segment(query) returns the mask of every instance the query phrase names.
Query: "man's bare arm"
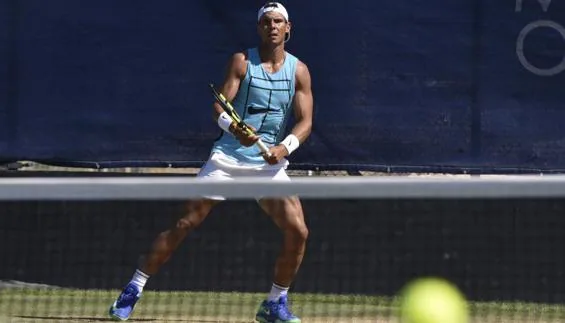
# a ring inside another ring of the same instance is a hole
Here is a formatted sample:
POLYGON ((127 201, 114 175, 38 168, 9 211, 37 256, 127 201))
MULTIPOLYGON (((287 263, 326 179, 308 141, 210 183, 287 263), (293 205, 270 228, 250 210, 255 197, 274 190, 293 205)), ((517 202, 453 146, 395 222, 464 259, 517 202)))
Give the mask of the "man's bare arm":
POLYGON ((295 92, 293 103, 294 114, 296 122, 289 135, 278 145, 270 149, 271 155, 269 158, 264 158, 271 164, 278 163, 282 158, 291 154, 296 149, 309 137, 312 128, 313 110, 313 96, 311 88, 311 79, 309 71, 305 63, 299 62, 297 66, 295 92))
POLYGON ((296 84, 295 95, 293 105, 296 124, 294 126, 291 132, 294 135, 299 139, 300 143, 302 143, 309 137, 312 128, 313 110, 313 96, 311 86, 311 77, 307 66, 303 63, 299 62, 296 73, 296 84))
MULTIPOLYGON (((218 90, 231 102, 237 94, 241 81, 245 76, 247 66, 246 63, 246 58, 244 53, 237 53, 233 55, 228 63, 223 84, 218 90)), ((214 101, 214 114, 213 112, 214 121, 217 121, 218 117, 223 111, 220 104, 214 101)))

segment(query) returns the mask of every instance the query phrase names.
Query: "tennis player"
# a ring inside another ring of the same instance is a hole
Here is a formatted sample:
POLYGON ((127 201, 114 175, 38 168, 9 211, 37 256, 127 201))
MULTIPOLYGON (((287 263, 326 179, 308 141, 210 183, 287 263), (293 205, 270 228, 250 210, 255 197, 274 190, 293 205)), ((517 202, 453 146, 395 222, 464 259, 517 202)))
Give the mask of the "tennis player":
MULTIPOLYGON (((243 120, 255 130, 255 134, 247 135, 222 109, 218 102, 214 103, 213 113, 222 134, 213 145, 209 159, 199 172, 198 177, 203 180, 229 180, 243 176, 253 176, 273 180, 290 181, 286 171, 289 156, 307 139, 311 132, 313 108, 313 99, 310 74, 305 64, 285 50, 285 43, 290 39, 291 25, 287 10, 280 3, 270 2, 259 8, 257 28, 261 41, 259 46, 234 54, 230 59, 224 81, 220 91, 233 105, 243 120), (286 123, 291 113, 294 113, 295 123, 289 135, 285 136, 286 123), (259 138, 268 146, 270 154, 262 154, 255 144, 259 138)), ((300 322, 299 318, 289 311, 287 294, 303 259, 308 232, 300 200, 295 196, 282 198, 258 198, 258 204, 267 213, 282 232, 284 237, 281 251, 276 260, 271 290, 259 307, 255 320, 261 322, 300 322)), ((202 223, 216 204, 225 199, 220 196, 208 196, 187 202, 186 211, 172 227, 157 236, 148 254, 141 258, 140 265, 109 311, 111 317, 121 320, 128 320, 149 277, 156 274, 160 268, 171 256, 188 234, 202 223)))

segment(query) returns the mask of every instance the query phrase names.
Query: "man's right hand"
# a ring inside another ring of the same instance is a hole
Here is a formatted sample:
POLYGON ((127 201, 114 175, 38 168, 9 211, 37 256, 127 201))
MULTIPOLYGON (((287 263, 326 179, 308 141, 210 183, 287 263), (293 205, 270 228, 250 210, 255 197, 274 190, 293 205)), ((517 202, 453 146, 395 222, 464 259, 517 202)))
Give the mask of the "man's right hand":
POLYGON ((241 127, 236 124, 238 123, 232 122, 231 126, 230 127, 230 132, 239 140, 240 144, 246 147, 249 147, 255 144, 259 139, 259 138, 255 133, 256 129, 250 126, 248 126, 252 131, 251 135, 241 127))

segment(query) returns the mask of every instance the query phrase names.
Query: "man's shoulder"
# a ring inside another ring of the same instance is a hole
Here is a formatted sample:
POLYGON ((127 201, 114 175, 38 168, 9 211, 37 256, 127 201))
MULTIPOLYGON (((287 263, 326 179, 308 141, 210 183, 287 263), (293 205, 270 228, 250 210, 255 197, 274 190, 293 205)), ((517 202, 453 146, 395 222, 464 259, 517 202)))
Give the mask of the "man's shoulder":
POLYGON ((306 63, 300 60, 297 61, 296 70, 296 75, 299 76, 303 76, 311 74, 309 72, 309 71, 308 67, 306 63))
POLYGON ((295 74, 295 78, 297 86, 301 88, 305 86, 310 88, 311 78, 311 77, 309 69, 306 63, 300 60, 298 60, 296 64, 295 74))
POLYGON ((232 59, 236 59, 244 61, 250 60, 251 52, 255 51, 258 49, 255 47, 250 47, 252 48, 247 48, 236 52, 232 54, 232 59))
POLYGON ((248 55, 247 51, 240 51, 232 54, 229 64, 230 65, 232 70, 236 70, 238 75, 242 78, 245 74, 247 69, 248 55))
POLYGON ((296 60, 296 63, 297 67, 303 68, 307 68, 307 64, 296 55, 291 52, 287 51, 285 52, 296 60))
POLYGON ((231 58, 232 62, 237 63, 246 62, 248 58, 248 54, 247 51, 240 51, 232 54, 231 58))

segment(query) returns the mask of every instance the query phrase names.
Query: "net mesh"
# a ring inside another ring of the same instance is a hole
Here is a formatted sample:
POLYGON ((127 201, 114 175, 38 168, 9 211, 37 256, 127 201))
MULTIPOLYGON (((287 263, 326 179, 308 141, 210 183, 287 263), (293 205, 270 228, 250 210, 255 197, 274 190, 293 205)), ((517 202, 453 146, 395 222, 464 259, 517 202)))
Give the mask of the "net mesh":
MULTIPOLYGON (((306 322, 397 322, 400 289, 409 282, 422 277, 441 277, 455 284, 468 299, 473 322, 565 322, 565 234, 565 200, 560 198, 444 198, 302 198, 309 233, 306 256, 289 293, 292 310, 306 322)), ((163 198, 154 200, 62 200, 0 201, 0 322, 82 322, 103 321, 108 318, 108 309, 136 270, 139 256, 147 251, 156 235, 171 226, 186 208, 183 201, 163 198)), ((208 218, 184 240, 171 259, 149 280, 132 316, 133 321, 176 322, 252 322, 260 304, 271 288, 275 260, 281 246, 282 234, 251 198, 225 201, 214 208, 208 218)))

